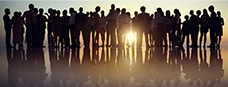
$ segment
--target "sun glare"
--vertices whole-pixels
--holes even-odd
[[[135,35],[131,30],[128,34],[127,32],[127,39],[131,44],[135,39]]]

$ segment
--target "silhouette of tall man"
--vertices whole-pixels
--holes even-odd
[[[217,18],[216,20],[216,14],[214,10],[214,6],[212,5],[210,6],[208,7],[210,8],[208,8],[211,14],[209,20],[210,36],[210,42],[211,40],[209,47],[214,47],[215,46],[216,36],[216,31],[215,33],[216,26],[216,22]]]
[[[110,8],[109,13],[107,16],[107,22],[108,20],[107,29],[107,42],[106,46],[110,46],[109,45],[109,40],[111,34],[111,44],[110,45],[112,46],[116,45],[116,41],[115,30],[117,26],[117,18],[119,14],[115,9],[115,5],[113,3],[111,6],[111,10]]]
[[[146,13],[145,11],[146,9],[143,5],[140,9],[142,13],[141,12],[138,16],[138,20],[140,24],[139,25],[139,29],[135,31],[137,31],[137,38],[138,36],[137,41],[139,47],[142,43],[142,36],[144,31],[145,36],[146,46],[148,46],[148,33],[147,33],[150,27],[150,22],[149,13]]]
[[[11,36],[11,30],[12,24],[11,20],[9,16],[10,12],[10,10],[11,9],[7,8],[3,11],[5,11],[5,15],[3,16],[4,26],[5,31],[6,35],[5,40],[7,49],[8,48],[12,47],[11,46],[10,40]]]
[[[34,31],[36,27],[37,20],[36,17],[36,13],[34,11],[34,5],[33,4],[29,4],[29,10],[24,12],[24,13],[22,17],[26,19],[26,36],[27,46],[29,47],[35,44],[36,43],[31,43],[35,41],[35,38],[34,40],[32,39],[36,36],[34,36],[36,32],[34,32]]]

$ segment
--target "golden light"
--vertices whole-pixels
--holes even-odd
[[[127,33],[126,37],[130,44],[135,40],[135,34],[131,31]]]

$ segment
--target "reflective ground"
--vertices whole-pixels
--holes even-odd
[[[131,47],[119,48],[115,47],[105,48],[90,48],[71,49],[51,48],[45,47],[47,48],[34,48],[8,49],[2,50],[1,55],[0,67],[1,71],[0,79],[1,87],[227,87],[228,78],[227,76],[228,64],[227,66],[228,60],[225,58],[228,57],[228,50],[224,49],[212,49],[208,48],[204,49],[194,48],[167,48],[167,49],[159,47],[154,48],[138,47]]]

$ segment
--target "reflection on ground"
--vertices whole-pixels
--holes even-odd
[[[48,57],[45,58],[44,52],[43,48],[13,49],[7,49],[8,71],[8,84],[12,87],[19,87],[17,86],[26,87],[108,87],[161,87],[173,86],[172,87],[194,86],[207,87],[220,87],[221,79],[224,75],[223,64],[223,60],[221,57],[221,50],[215,49],[208,49],[190,48],[186,49],[180,48],[169,48],[167,49],[159,47],[153,48],[149,48],[145,49],[132,47],[126,48],[117,48],[113,47],[111,48],[107,48],[89,49],[85,48],[75,49],[66,49],[48,48]],[[45,63],[50,63],[50,66],[45,66]],[[48,67],[50,69],[50,73],[46,72]],[[49,62],[44,60],[48,58]]]

